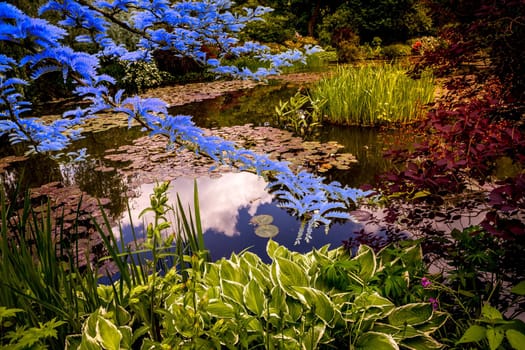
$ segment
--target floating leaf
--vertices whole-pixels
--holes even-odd
[[[270,215],[262,214],[264,215],[258,215],[254,216],[250,219],[250,223],[257,225],[268,225],[272,223],[273,221],[273,217]]]
[[[270,225],[262,225],[258,226],[255,230],[255,234],[260,237],[265,238],[270,238],[274,237],[279,233],[279,229],[277,226],[269,224]]]

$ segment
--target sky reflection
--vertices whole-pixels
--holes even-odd
[[[255,215],[259,206],[263,204],[271,203],[272,199],[271,195],[265,191],[266,184],[264,180],[256,175],[249,173],[227,173],[215,178],[207,177],[198,177],[197,182],[199,197],[199,204],[203,231],[213,231],[229,237],[238,236],[240,232],[238,227],[239,211],[244,208],[250,216]],[[174,205],[177,201],[177,193],[185,209],[190,208],[193,214],[193,204],[194,178],[183,177],[171,182],[169,192],[170,204]],[[131,217],[135,222],[143,209],[150,206],[150,195],[153,191],[155,184],[144,184],[138,189],[139,197],[130,201]],[[121,225],[126,228],[130,227],[129,215],[125,215],[121,221]],[[149,213],[145,218],[146,222],[152,222],[153,216]],[[142,225],[135,225],[137,232],[141,230]]]
[[[199,201],[205,244],[210,251],[212,260],[228,257],[233,253],[238,253],[244,250],[249,250],[258,255],[264,260],[268,260],[266,253],[267,238],[258,237],[255,233],[255,226],[250,223],[250,219],[256,215],[266,214],[272,216],[280,231],[274,240],[292,250],[302,252],[306,252],[314,248],[329,244],[334,248],[341,245],[342,240],[346,240],[362,227],[362,225],[350,222],[333,225],[328,236],[324,232],[324,227],[316,228],[313,233],[314,238],[310,243],[303,242],[298,245],[294,244],[300,225],[300,221],[289,214],[286,210],[279,208],[265,189],[266,185],[263,179],[253,174],[241,172],[242,173],[227,173],[217,178],[199,177],[197,183],[199,194]],[[139,189],[139,196],[129,202],[135,232],[139,240],[144,234],[143,230],[144,224],[138,218],[143,209],[150,205],[149,197],[155,184],[144,184]],[[193,210],[193,178],[184,177],[172,182],[169,191],[170,204],[175,204],[178,193],[184,206]],[[125,242],[131,241],[131,223],[127,214],[120,220]],[[149,215],[145,217],[146,223],[152,222],[153,216]],[[168,217],[173,222],[174,218]]]

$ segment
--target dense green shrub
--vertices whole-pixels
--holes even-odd
[[[383,47],[382,52],[385,57],[389,59],[395,59],[404,57],[408,56],[412,54],[412,48],[410,45],[397,43],[399,44],[393,44]]]
[[[146,89],[161,86],[165,80],[169,80],[170,75],[166,72],[160,71],[154,61],[152,62],[136,61],[138,62],[123,62],[124,68],[124,75],[121,82],[128,91],[133,91],[142,92]]]
[[[342,41],[338,43],[337,53],[338,63],[348,63],[357,61],[363,59],[363,53],[360,47],[353,42],[349,41]]]

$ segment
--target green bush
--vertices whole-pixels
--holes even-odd
[[[393,59],[400,58],[408,56],[412,54],[412,48],[410,45],[402,44],[394,44],[383,47],[382,52],[385,57],[389,59]]]
[[[406,70],[399,65],[384,64],[380,65],[369,65],[358,67],[339,67],[333,76],[322,80],[311,89],[312,98],[329,101],[323,106],[322,113],[326,115],[329,122],[346,125],[355,125],[372,126],[386,124],[403,124],[412,122],[423,116],[425,112],[424,106],[434,99],[434,80],[430,72],[425,72],[420,79],[412,79],[406,74]]]
[[[124,66],[124,75],[122,78],[121,83],[125,88],[128,91],[142,92],[149,88],[157,87],[163,84],[164,81],[170,79],[169,74],[158,69],[157,65],[153,62],[135,61],[137,62],[124,62],[120,63]]]
[[[483,305],[472,298],[482,291],[475,285],[497,266],[498,250],[490,251],[488,257],[481,249],[491,242],[490,236],[472,236],[479,228],[451,232],[458,244],[447,273],[435,278],[428,276],[419,242],[408,240],[389,245],[376,252],[364,244],[351,253],[345,246],[334,249],[324,246],[304,254],[291,251],[269,239],[266,250],[271,262],[266,264],[259,256],[247,251],[211,263],[204,249],[196,185],[194,193],[194,213],[185,213],[179,198],[175,207],[167,204],[168,182],[156,186],[150,198],[150,207],[143,211],[154,213],[154,221],[147,226],[147,238],[140,252],[118,244],[111,232],[102,236],[108,253],[120,273],[120,277],[110,285],[99,285],[96,271],[89,269],[81,272],[72,256],[58,256],[60,250],[52,238],[51,216],[35,217],[28,199],[22,211],[16,211],[1,195],[0,280],[0,346],[9,349],[47,348],[56,349],[130,349],[134,348],[221,349],[332,349],[336,348],[439,349],[445,344],[456,346],[473,343],[491,349],[500,347],[521,349],[525,336],[525,322],[507,318],[488,302],[495,302],[493,292],[485,296]],[[510,288],[519,306],[525,295],[525,281]],[[172,267],[164,265],[167,257],[174,258]],[[139,256],[144,252],[152,253],[152,260]],[[175,225],[165,219],[174,212]],[[178,237],[162,234],[173,230],[179,233]],[[180,242],[181,237],[187,237],[187,243]],[[15,212],[19,220],[11,220]],[[105,227],[112,227],[106,219]],[[461,283],[457,289],[454,280]]]
[[[342,63],[346,63],[353,62],[363,59],[363,53],[360,47],[354,43],[350,41],[340,41],[337,50],[337,54],[338,62]]]

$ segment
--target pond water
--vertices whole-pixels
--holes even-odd
[[[328,235],[324,234],[324,228],[316,228],[313,233],[314,239],[310,242],[293,245],[300,227],[300,222],[284,210],[279,208],[265,189],[267,184],[259,177],[250,173],[229,173],[216,177],[198,177],[197,183],[200,201],[199,202],[205,246],[209,249],[212,260],[227,257],[233,252],[238,253],[247,249],[258,255],[265,261],[270,262],[265,252],[267,239],[255,234],[255,225],[250,222],[254,216],[263,215],[269,215],[273,217],[273,223],[279,228],[279,232],[273,239],[280,244],[300,252],[310,251],[314,247],[320,247],[326,244],[336,247],[341,245],[344,240],[349,240],[353,234],[361,229],[363,225],[351,222],[337,224],[333,225]],[[149,194],[153,192],[154,184],[145,184],[140,187],[140,195],[130,201],[130,211],[135,233],[139,241],[144,237],[144,225],[136,219],[143,208],[149,206]],[[178,194],[183,204],[193,212],[193,193],[194,179],[189,177],[183,177],[172,182],[169,192],[169,198],[175,198]],[[121,231],[124,236],[124,241],[133,241],[132,229],[128,214],[121,220]],[[146,222],[152,222],[152,216],[145,216]]]
[[[197,178],[205,241],[213,260],[248,248],[264,258],[267,239],[256,236],[249,220],[256,215],[266,214],[271,215],[279,229],[279,234],[273,239],[293,250],[304,252],[330,243],[335,248],[362,228],[361,224],[350,222],[334,225],[326,236],[322,227],[313,232],[314,241],[293,245],[300,225],[299,220],[277,206],[265,189],[266,184],[261,178],[249,173],[207,174],[203,173],[171,175],[171,197],[174,204],[177,192],[184,203],[192,203],[193,181]],[[107,199],[104,203],[113,219],[121,221],[124,241],[130,240],[131,227],[126,210],[128,202],[134,223],[138,222],[138,214],[148,205],[154,184],[149,181],[142,183],[131,171],[124,174],[119,170],[127,167],[127,162],[112,161],[106,157],[108,151],[130,144],[144,135],[136,128],[113,128],[106,131],[86,133],[85,138],[75,143],[72,149],[87,148],[91,158],[84,162],[71,164],[61,163],[48,158],[38,157],[27,160],[20,158],[13,159],[11,155],[23,153],[22,149],[2,147],[0,156],[9,156],[10,161],[0,160],[0,180],[7,192],[13,191],[17,183],[21,182],[23,188],[38,188],[50,183],[60,183],[59,187],[76,187],[88,197]],[[261,86],[246,91],[230,93],[213,99],[172,108],[170,113],[192,115],[196,124],[201,127],[213,129],[246,124],[272,126],[274,107],[280,100],[284,100],[295,93],[297,87]],[[323,175],[330,181],[335,180],[353,187],[374,182],[374,176],[389,166],[382,156],[383,147],[388,147],[388,140],[399,138],[396,131],[382,131],[375,129],[325,126],[313,137],[320,142],[336,141],[343,146],[343,151],[357,156],[358,164],[352,166],[350,170],[340,171],[333,170]],[[139,223],[135,228],[139,233],[143,225]],[[156,181],[166,180],[161,173]]]

